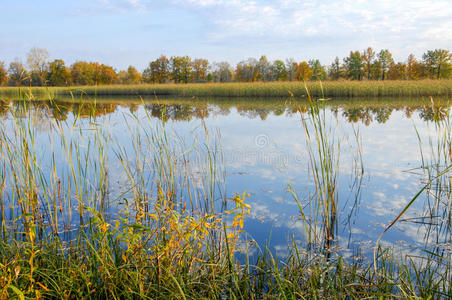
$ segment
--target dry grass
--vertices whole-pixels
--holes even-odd
[[[124,96],[128,95],[139,96],[160,96],[165,95],[189,97],[201,96],[214,97],[287,97],[291,95],[300,96],[306,96],[306,90],[303,82],[270,82],[266,83],[219,83],[197,84],[176,84],[132,85],[87,86],[79,87],[26,87],[18,88],[8,87],[0,88],[0,98],[6,99],[41,98],[50,99],[62,96],[71,96],[78,97],[82,95],[89,96]],[[411,97],[426,96],[452,96],[452,80],[421,80],[419,81],[346,81],[308,82],[307,86],[313,97],[396,97],[407,96]]]

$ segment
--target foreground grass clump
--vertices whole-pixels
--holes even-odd
[[[193,217],[184,210],[180,212],[165,201],[157,204],[153,214],[140,213],[134,223],[117,221],[114,225],[107,223],[100,212],[91,218],[85,230],[81,231],[74,241],[64,242],[56,237],[39,238],[36,231],[38,227],[30,220],[25,240],[10,242],[4,240],[0,242],[0,253],[2,258],[0,264],[0,295],[2,299],[16,296],[69,298],[74,296],[78,298],[90,297],[139,298],[158,296],[164,298],[169,297],[184,298],[186,294],[195,297],[211,297],[221,294],[228,282],[226,277],[235,247],[235,230],[230,231],[227,240],[222,233],[221,220],[216,216]],[[142,222],[150,217],[154,222]],[[213,232],[219,234],[214,237]]]
[[[147,251],[134,249],[134,254],[114,245],[111,239],[111,232],[93,232],[99,237],[83,244],[89,248],[71,245],[68,252],[59,241],[46,241],[45,247],[23,242],[19,245],[8,245],[1,243],[2,262],[0,268],[1,298],[37,297],[74,298],[127,298],[192,299],[196,298],[213,299],[229,298],[250,299],[275,298],[330,299],[347,298],[360,299],[364,297],[403,298],[422,298],[445,299],[451,296],[449,283],[443,272],[433,270],[433,266],[426,265],[422,268],[417,267],[415,261],[405,260],[396,263],[390,252],[380,252],[379,265],[376,272],[364,262],[347,263],[342,258],[330,259],[321,256],[311,257],[294,250],[288,260],[284,262],[279,261],[268,252],[262,255],[256,265],[245,264],[241,265],[232,259],[227,263],[222,263],[222,259],[212,257],[207,260],[195,260],[188,258],[177,261],[179,265],[169,266],[154,259],[148,259],[149,255]],[[228,262],[228,257],[223,257],[224,261]],[[95,241],[100,245],[92,245]]]
[[[24,107],[11,110],[0,125],[0,298],[88,298],[231,299],[300,298],[308,299],[373,298],[446,298],[452,296],[450,265],[442,256],[424,256],[418,259],[408,256],[400,258],[389,250],[378,248],[376,264],[360,259],[346,259],[331,251],[337,219],[337,140],[327,137],[330,132],[320,108],[313,101],[303,127],[309,134],[308,145],[313,175],[318,186],[312,201],[314,223],[307,223],[310,243],[315,247],[305,249],[293,241],[288,246],[289,254],[282,259],[267,249],[261,249],[245,238],[242,232],[246,218],[253,208],[246,192],[227,199],[221,189],[221,144],[215,134],[203,129],[188,139],[181,138],[165,124],[146,115],[124,115],[124,132],[109,131],[108,117],[96,117],[96,107],[90,106],[91,114],[89,118],[80,117],[90,110],[80,108],[72,119],[54,119],[46,126],[43,117]],[[248,257],[250,246],[259,248],[258,257]],[[48,135],[38,131],[48,125]],[[65,107],[56,107],[54,111],[62,111]],[[123,133],[128,139],[120,139]]]
[[[58,97],[87,95],[88,96],[123,96],[127,95],[140,96],[161,96],[165,95],[189,97],[286,97],[290,95],[301,96],[308,96],[303,82],[262,82],[260,83],[224,83],[190,84],[118,85],[71,87],[44,87],[0,88],[0,97],[17,99],[40,98],[46,99]],[[306,83],[312,97],[402,97],[437,96],[452,96],[452,80],[421,80],[419,81],[342,81],[310,82]]]

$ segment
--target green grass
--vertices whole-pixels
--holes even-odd
[[[45,138],[46,144],[42,146],[42,135],[36,125],[44,126],[43,116],[25,105],[8,111],[8,122],[0,122],[0,204],[1,212],[0,251],[0,298],[30,298],[195,299],[280,299],[447,298],[452,296],[450,264],[446,255],[436,254],[423,256],[420,260],[408,255],[402,257],[382,247],[377,249],[376,265],[361,259],[346,259],[329,251],[337,214],[337,177],[340,147],[337,139],[325,121],[324,108],[311,101],[307,113],[303,115],[313,178],[317,185],[312,201],[314,224],[308,224],[312,242],[321,246],[304,249],[294,242],[287,245],[289,254],[282,260],[265,248],[261,249],[257,262],[247,258],[249,243],[240,251],[241,224],[253,208],[248,206],[247,193],[241,193],[231,199],[224,198],[222,191],[221,142],[217,134],[202,127],[188,139],[183,139],[163,122],[154,122],[150,115],[138,120],[133,114],[125,119],[124,131],[130,137],[127,144],[120,143],[115,133],[104,126],[102,117],[97,117],[96,106],[79,104],[73,120],[50,119],[52,131]],[[111,199],[110,189],[121,190],[119,199]],[[116,214],[111,215],[109,209],[117,206],[120,201]],[[111,180],[120,170],[125,176]],[[237,260],[239,252],[246,257],[244,261]],[[55,111],[67,109],[57,105]],[[42,156],[51,157],[50,164]],[[439,150],[447,143],[441,142]]]
[[[28,87],[16,88],[6,87],[0,88],[0,97],[7,99],[42,98],[46,99],[64,96],[123,96],[127,95],[136,96],[161,96],[165,95],[189,97],[287,97],[291,95],[300,96],[307,96],[303,82],[271,82],[267,83],[235,83],[183,84],[129,85],[91,86],[77,87]],[[452,80],[421,80],[419,81],[350,81],[306,82],[307,86],[313,97],[398,97],[407,96],[411,97],[428,96],[452,96]]]

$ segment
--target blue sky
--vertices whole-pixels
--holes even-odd
[[[149,62],[160,55],[184,55],[206,58],[210,61],[227,61],[233,64],[249,57],[258,57],[264,53],[270,60],[292,58],[298,61],[319,58],[323,64],[330,64],[335,56],[344,57],[352,50],[361,50],[371,45],[374,49],[389,48],[397,60],[405,60],[409,53],[414,53],[419,59],[427,49],[443,48],[452,50],[452,0],[429,1],[423,0],[377,0],[373,1],[355,0],[306,1],[302,0],[165,0],[61,0],[57,1],[41,0],[0,0],[0,59],[8,63],[16,58],[26,61],[26,55],[31,47],[45,48],[49,51],[51,59],[60,58],[70,64],[77,60],[99,61],[113,66],[118,70],[133,65],[142,71]]]

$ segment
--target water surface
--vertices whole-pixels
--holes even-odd
[[[129,159],[139,170],[139,162],[134,162],[134,145],[140,122],[152,123],[156,130],[161,130],[161,125],[189,147],[204,145],[206,129],[215,135],[218,174],[215,178],[215,197],[218,211],[237,193],[248,192],[252,213],[245,223],[246,239],[256,241],[261,248],[267,245],[281,256],[287,255],[287,245],[294,240],[302,245],[306,245],[306,233],[297,203],[289,187],[298,195],[298,199],[308,212],[315,189],[302,119],[308,117],[309,105],[304,99],[240,99],[167,99],[136,101],[132,99],[97,99],[95,104],[62,101],[56,106],[49,102],[13,102],[0,104],[0,116],[3,128],[7,134],[13,134],[15,122],[8,110],[11,109],[36,132],[36,148],[46,174],[51,174],[51,161],[56,159],[63,182],[69,171],[64,169],[64,150],[57,126],[68,135],[78,132],[77,140],[84,149],[95,149],[91,152],[100,157],[101,151],[95,147],[97,138],[91,130],[93,122],[102,131],[110,133],[115,143],[123,148]],[[420,99],[344,99],[324,102],[328,135],[339,144],[338,203],[337,230],[334,241],[338,251],[347,256],[368,255],[380,234],[430,179],[448,166],[450,148],[448,130],[449,107],[446,99],[442,99],[441,105]],[[427,245],[443,253],[451,254],[450,225],[450,202],[447,174],[433,187],[420,196],[403,216],[401,221],[384,235],[382,245],[400,248],[400,253],[418,253]],[[123,184],[128,178],[118,160],[113,145],[105,159],[109,171],[96,170],[84,179],[96,181],[97,175],[105,171],[107,175],[108,189],[96,191],[108,195],[109,202],[102,207],[114,219],[130,192]],[[148,188],[154,189],[152,177],[155,173],[149,172],[145,177],[149,179]],[[7,201],[13,202],[14,195],[9,195],[7,185],[5,195]],[[198,176],[200,190],[207,178]],[[67,209],[78,210],[73,202]],[[71,222],[75,228],[80,223],[76,220]],[[202,168],[203,160],[197,163]]]

